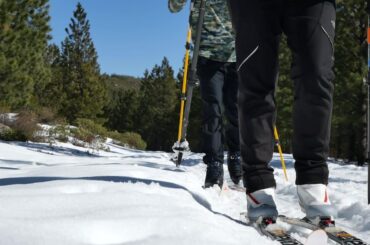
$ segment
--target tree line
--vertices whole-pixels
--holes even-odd
[[[101,74],[97,52],[90,34],[90,24],[83,6],[78,3],[67,28],[65,40],[60,45],[51,43],[49,5],[49,0],[1,0],[0,8],[0,111],[15,111],[27,108],[33,110],[47,108],[72,125],[80,118],[92,120],[110,130],[120,132],[136,132],[147,142],[147,149],[169,151],[176,139],[179,116],[179,102],[182,71],[175,72],[166,57],[150,70],[145,71],[141,79],[128,76]],[[366,160],[366,120],[367,88],[365,82],[367,72],[366,59],[366,27],[367,23],[366,2],[361,0],[348,0],[338,3],[335,48],[335,85],[330,154],[332,157],[355,161],[361,164]],[[284,151],[290,153],[292,149],[291,137],[293,132],[291,117],[293,99],[293,83],[290,77],[291,55],[284,39],[280,49],[280,73],[276,95],[277,107],[277,125]],[[190,118],[188,137],[192,151],[201,152],[200,134],[201,130],[201,101],[199,89],[195,89]]]

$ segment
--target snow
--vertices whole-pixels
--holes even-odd
[[[216,188],[202,189],[206,167],[202,162],[202,154],[189,154],[180,168],[176,168],[170,160],[171,154],[162,152],[147,152],[130,149],[107,143],[110,152],[97,152],[91,153],[86,149],[66,143],[56,143],[51,148],[48,144],[30,143],[8,143],[0,141],[0,244],[98,244],[110,245],[117,244],[213,244],[279,244],[259,235],[256,230],[243,224],[241,214],[246,211],[246,200],[243,192],[228,190],[221,193]],[[367,204],[367,168],[341,164],[331,161],[329,165],[331,174],[329,187],[331,200],[339,210],[337,224],[370,243],[370,208]],[[273,164],[277,183],[277,202],[280,213],[294,217],[303,217],[297,201],[295,185],[295,176],[292,155],[285,155],[289,180],[285,181],[278,155],[274,155]],[[284,227],[291,230],[293,236],[303,242],[309,231],[290,227],[282,223]],[[225,177],[227,182],[231,184],[225,164]]]

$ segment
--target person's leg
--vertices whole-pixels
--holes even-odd
[[[225,132],[226,144],[228,148],[228,152],[227,163],[230,177],[235,184],[238,184],[242,176],[241,164],[240,159],[240,148],[239,131],[238,108],[237,102],[238,86],[238,76],[236,70],[236,63],[225,63],[225,79],[224,83],[223,92],[224,114],[227,120],[225,128]]]
[[[226,63],[225,66],[225,77],[223,89],[223,95],[224,113],[227,120],[227,123],[225,127],[225,133],[226,143],[229,152],[239,152],[240,150],[239,130],[238,111],[237,95],[238,93],[238,76],[236,70],[236,63]]]
[[[286,12],[284,20],[284,31],[288,38],[288,44],[291,49],[293,54],[292,77],[295,87],[295,91],[293,114],[293,123],[294,127],[293,140],[293,154],[296,161],[295,167],[297,172],[296,184],[300,185],[307,184],[328,184],[328,170],[326,162],[328,156],[329,150],[330,129],[332,109],[333,87],[332,81],[334,78],[333,66],[334,60],[334,46],[335,8],[333,3],[322,1],[313,5],[307,6],[296,5],[288,6]]]
[[[333,73],[334,53],[335,13],[335,4],[327,1],[316,1],[316,3],[309,5],[295,4],[287,5],[286,11],[284,15],[284,31],[288,38],[288,44],[293,53],[292,76],[295,86],[295,91],[293,115],[294,132],[293,137],[293,155],[295,159],[295,167],[297,175],[296,180],[298,195],[301,206],[308,217],[325,216],[336,216],[336,211],[330,203],[327,191],[328,177],[329,173],[326,161],[329,152],[330,129],[332,109],[334,71]]]
[[[247,203],[248,217],[251,221],[255,221],[262,217],[276,219],[278,214],[274,199],[274,189],[276,185],[273,174],[273,169],[268,165],[272,158],[274,145],[273,128],[275,121],[275,100],[274,96],[278,70],[278,50],[281,32],[280,25],[280,17],[282,1],[278,0],[229,0],[233,24],[236,31],[237,70],[239,74],[239,94],[238,99],[240,138],[240,144],[243,168],[243,180],[247,190]]]
[[[202,102],[202,150],[205,154],[203,159],[205,164],[207,164],[206,184],[204,185],[207,187],[217,184],[222,185],[223,177],[223,167],[222,165],[224,160],[223,137],[222,112],[222,102],[223,98],[222,91],[224,79],[223,67],[223,63],[200,57],[198,63],[197,75],[199,76]]]
[[[238,98],[239,112],[240,144],[243,168],[243,179],[247,188],[247,192],[251,193],[262,189],[274,187],[276,185],[273,174],[273,169],[267,165],[271,161],[274,147],[273,128],[275,121],[275,100],[274,96],[278,65],[278,49],[280,37],[280,19],[281,1],[277,0],[228,0],[234,28],[236,33],[237,70],[239,74],[239,94]]]

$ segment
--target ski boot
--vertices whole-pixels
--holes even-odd
[[[238,185],[242,176],[242,168],[240,160],[240,154],[239,152],[235,152],[233,153],[229,152],[227,160],[228,169],[230,176],[231,179],[235,185]]]
[[[271,188],[262,189],[251,193],[247,193],[247,211],[248,211],[247,215],[250,222],[259,222],[263,221],[268,220],[272,222],[275,222],[278,216],[278,213],[275,202],[275,189],[271,187]]]
[[[323,184],[308,184],[304,185],[297,185],[297,191],[300,205],[302,210],[306,215],[305,219],[316,225],[324,227],[334,225],[334,219],[337,215],[337,211],[333,205],[331,204],[327,190],[327,186]]]
[[[223,183],[224,174],[223,167],[223,163],[218,161],[214,161],[207,163],[207,167],[205,183],[204,188],[208,188],[211,187],[216,184],[222,189]]]

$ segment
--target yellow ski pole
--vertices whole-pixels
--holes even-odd
[[[274,126],[274,135],[276,143],[280,157],[281,162],[283,169],[286,181],[288,181],[288,179],[286,169],[285,161],[283,156],[282,149],[280,144],[279,137],[278,133],[277,128],[278,127]]]
[[[175,153],[177,156],[172,159],[176,161],[176,166],[180,165],[182,160],[183,154],[184,149],[181,147],[182,140],[184,139],[183,133],[184,125],[184,118],[185,104],[187,99],[188,75],[189,65],[190,55],[191,43],[192,33],[190,23],[189,25],[187,34],[186,45],[186,49],[184,65],[184,72],[182,84],[181,97],[180,110],[179,121],[178,136],[177,141],[172,149],[176,152]]]
[[[182,86],[181,98],[180,113],[179,121],[178,138],[178,142],[179,144],[182,138],[183,120],[186,97],[187,81],[189,62],[190,53],[191,39],[191,29],[189,24],[189,26],[187,36],[186,47],[186,51],[184,65],[184,72]]]
[[[195,36],[193,53],[192,57],[191,66],[189,70],[190,43],[192,38],[192,32],[190,22],[189,25],[186,47],[186,54],[184,68],[184,74],[182,90],[180,110],[180,115],[178,137],[178,141],[174,145],[172,149],[178,155],[172,160],[176,160],[176,166],[180,166],[184,152],[190,151],[188,143],[186,140],[187,129],[189,122],[190,107],[191,105],[193,90],[197,83],[196,71],[200,46],[201,36],[205,13],[206,0],[200,0],[199,13],[197,26]],[[194,8],[194,1],[192,1],[191,6],[190,16],[192,15]]]

